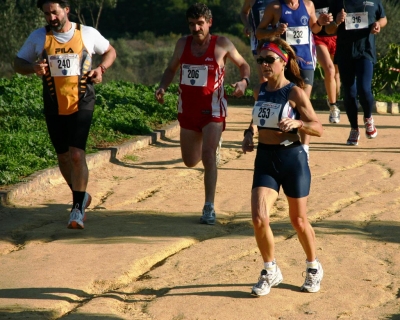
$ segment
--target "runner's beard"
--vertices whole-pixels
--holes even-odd
[[[53,25],[50,21],[49,25],[52,30],[57,32],[61,32],[59,31],[62,30],[65,25],[67,21],[65,17],[64,19],[60,21],[59,20],[57,25]]]

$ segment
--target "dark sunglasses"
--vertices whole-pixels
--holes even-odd
[[[257,61],[258,64],[262,65],[264,63],[269,64],[273,64],[276,60],[280,58],[279,56],[275,58],[276,57],[269,56],[264,57],[266,58],[260,57],[258,57],[256,61]]]

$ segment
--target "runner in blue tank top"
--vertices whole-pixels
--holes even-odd
[[[277,37],[282,37],[289,43],[296,53],[299,58],[298,62],[300,69],[300,73],[305,83],[305,92],[309,98],[311,95],[314,73],[316,59],[312,33],[317,33],[321,31],[323,25],[328,25],[333,19],[331,14],[321,14],[317,19],[313,2],[309,0],[277,0],[269,4],[266,9],[263,17],[257,29],[256,34],[257,38],[261,39]],[[310,137],[303,132],[300,132],[301,141],[305,150],[308,154]],[[269,24],[275,27],[272,29],[268,29]]]
[[[257,58],[257,50],[258,40],[255,34],[258,26],[260,22],[263,17],[266,6],[275,0],[245,0],[241,12],[241,19],[244,26],[244,34],[248,37],[250,37],[250,44],[252,53],[255,58]],[[257,63],[257,67],[259,82],[262,83],[266,81],[262,74],[260,66]],[[258,88],[258,84],[255,86]]]

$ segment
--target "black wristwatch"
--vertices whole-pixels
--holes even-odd
[[[246,81],[248,87],[250,82],[249,78],[245,77],[241,79],[241,81],[244,80]]]

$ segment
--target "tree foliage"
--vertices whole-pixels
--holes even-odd
[[[103,9],[110,9],[115,8],[117,4],[117,0],[71,0],[71,8],[73,12],[74,12],[80,23],[86,25],[90,25],[97,29],[99,25],[101,14],[103,13]],[[87,23],[86,16],[89,16],[91,20],[91,23]]]
[[[149,31],[158,36],[166,35],[171,33],[180,34],[184,34],[188,33],[188,25],[185,17],[186,9],[196,1],[190,0],[165,0],[161,1],[157,0],[119,0],[117,6],[106,15],[102,19],[99,27],[102,32],[109,37],[116,38],[125,35],[132,37],[144,31]],[[242,27],[239,14],[244,0],[205,0],[198,2],[203,2],[212,10],[213,16],[213,24],[212,28],[213,32],[224,32],[237,35],[242,37]],[[230,32],[235,29],[235,33]]]
[[[2,45],[2,50],[0,50],[0,61],[1,67],[11,69],[15,55],[24,42],[28,35],[36,28],[43,25],[44,20],[36,6],[36,0],[2,0],[0,3],[0,28],[2,31],[0,35],[0,42]]]

